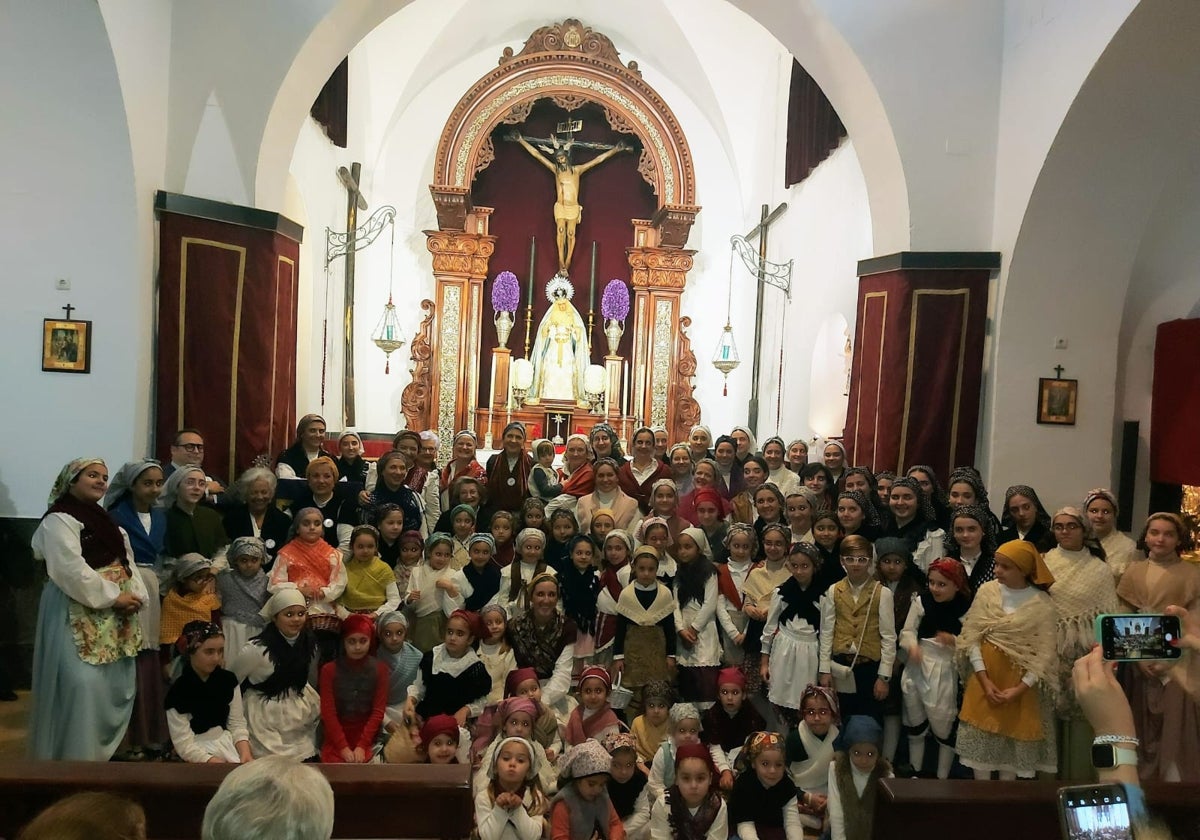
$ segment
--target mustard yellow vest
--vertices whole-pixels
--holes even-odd
[[[882,585],[875,581],[869,581],[863,588],[857,601],[852,597],[850,584],[844,578],[832,586],[833,599],[836,610],[832,647],[832,654],[853,654],[856,642],[860,660],[881,660],[881,634],[879,624],[879,595],[877,589]]]

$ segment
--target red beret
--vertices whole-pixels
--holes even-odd
[[[461,734],[457,721],[453,716],[441,714],[433,716],[426,720],[419,732],[420,743],[427,748],[434,738],[440,735],[449,735],[457,745]]]

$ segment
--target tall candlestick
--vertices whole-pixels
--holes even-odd
[[[590,283],[589,298],[589,311],[594,310],[594,303],[596,279],[597,247],[597,243],[593,239],[591,253]]]
[[[536,244],[536,237],[531,236],[530,243],[530,261],[528,277],[528,287],[527,304],[532,305],[533,299],[533,295],[535,268]]]

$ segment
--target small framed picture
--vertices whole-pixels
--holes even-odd
[[[43,319],[42,370],[85,374],[90,373],[92,328],[92,321]]]
[[[1075,425],[1078,393],[1078,380],[1068,379],[1039,378],[1038,414],[1037,419],[1038,424]]]

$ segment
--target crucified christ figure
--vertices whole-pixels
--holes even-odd
[[[537,160],[554,174],[556,185],[556,200],[554,206],[559,274],[566,278],[575,246],[575,233],[582,214],[582,208],[578,201],[580,179],[583,174],[616,154],[626,151],[631,151],[634,147],[623,140],[614,145],[581,142],[570,139],[563,141],[556,136],[549,139],[527,138],[514,129],[505,139],[517,142]],[[593,159],[581,164],[572,164],[571,151],[573,146],[605,150]]]

